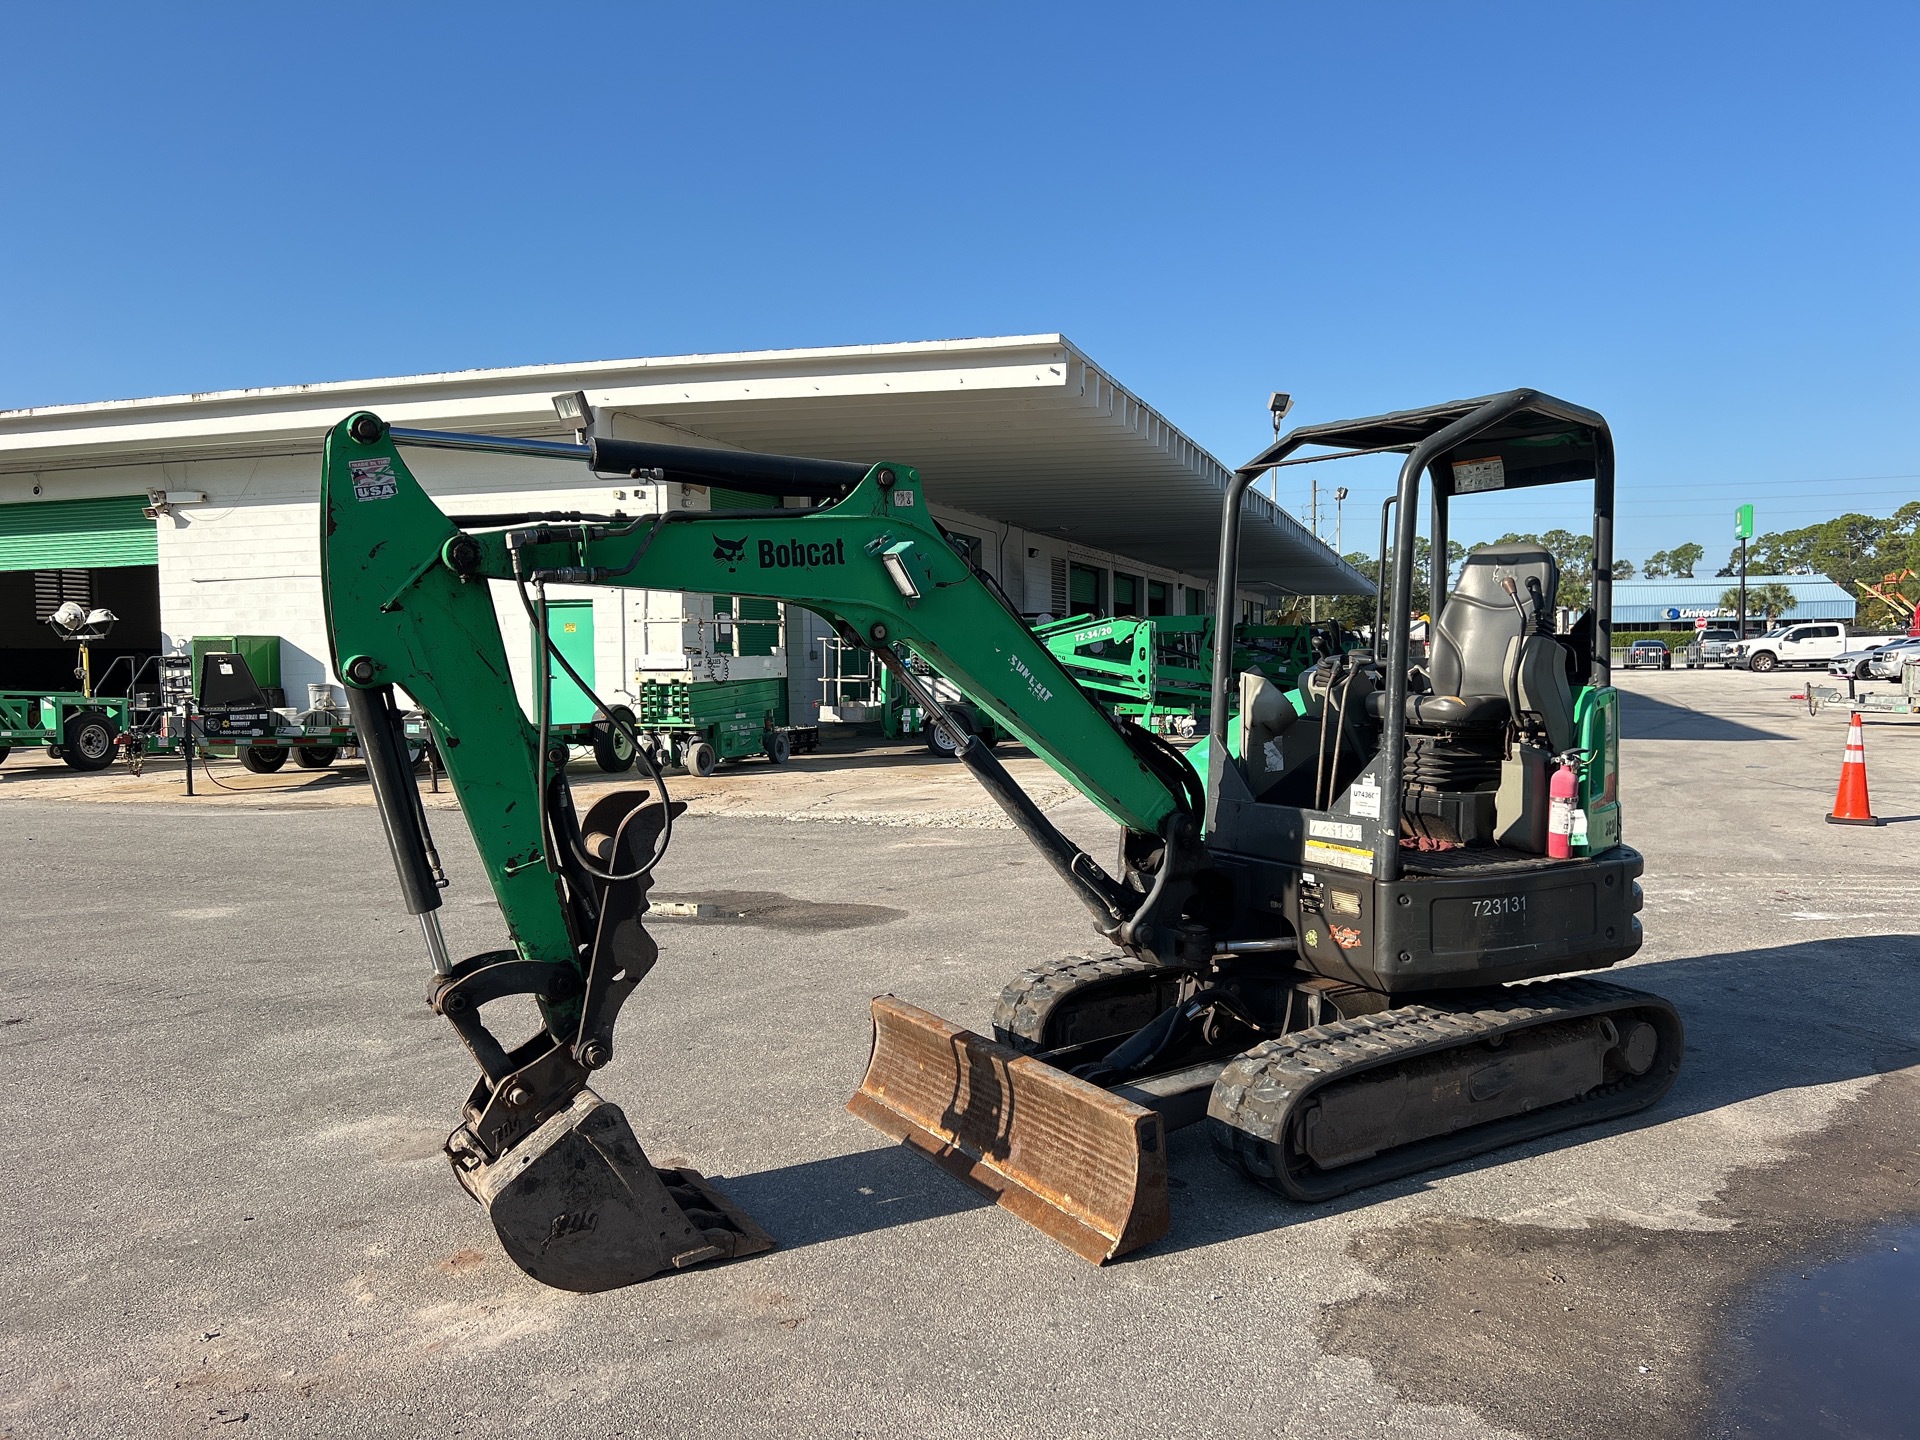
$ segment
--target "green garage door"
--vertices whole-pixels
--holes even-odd
[[[158,564],[156,523],[144,516],[145,495],[0,505],[0,571],[74,570]]]

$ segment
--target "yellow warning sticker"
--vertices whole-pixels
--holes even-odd
[[[1303,863],[1320,865],[1371,875],[1374,867],[1373,851],[1361,847],[1308,838],[1304,845]]]

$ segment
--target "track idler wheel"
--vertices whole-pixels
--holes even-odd
[[[457,1132],[448,1149],[462,1184],[487,1210],[505,1251],[527,1274],[546,1285],[577,1292],[597,1292],[632,1284],[659,1273],[770,1250],[775,1242],[694,1170],[653,1168],[621,1110],[583,1088],[569,1105],[492,1162],[480,1161],[460,1142],[466,1131]]]
[[[1126,954],[1097,957],[1071,957],[1025,969],[1004,987],[992,1017],[995,1040],[1028,1054],[1077,1049],[1102,1052],[1146,1026],[1179,1000],[1183,972]]]

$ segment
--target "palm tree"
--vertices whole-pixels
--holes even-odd
[[[1766,616],[1770,627],[1773,620],[1786,614],[1797,607],[1797,598],[1787,585],[1776,582],[1749,588],[1746,593],[1747,615],[1758,613]],[[1724,591],[1719,603],[1722,609],[1738,612],[1742,593],[1737,586]]]

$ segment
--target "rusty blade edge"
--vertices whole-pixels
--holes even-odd
[[[1116,1257],[1118,1241],[1085,1224],[1025,1188],[1021,1183],[971,1156],[939,1134],[922,1127],[863,1090],[848,1100],[847,1111],[892,1138],[904,1143],[927,1157],[942,1169],[993,1199],[995,1203],[1094,1265]]]
[[[1097,1265],[1163,1237],[1171,1226],[1165,1171],[1165,1142],[1158,1116],[1152,1111],[889,995],[873,1001],[873,1048],[867,1073],[846,1108],[895,1140],[903,1141],[1071,1250]],[[967,1135],[933,1123],[888,1100],[886,1085],[874,1077],[892,1070],[880,1063],[883,1035],[909,1046],[923,1038],[927,1058],[952,1059],[962,1054],[977,1055],[1003,1068],[1007,1083],[1017,1088],[1039,1087],[1104,1123],[1087,1127],[1080,1138],[1104,1135],[1103,1144],[1120,1143],[1119,1129],[1126,1133],[1126,1171],[1132,1179],[1124,1204],[1100,1208],[1071,1200],[1040,1179],[995,1163],[984,1144],[967,1145]]]

